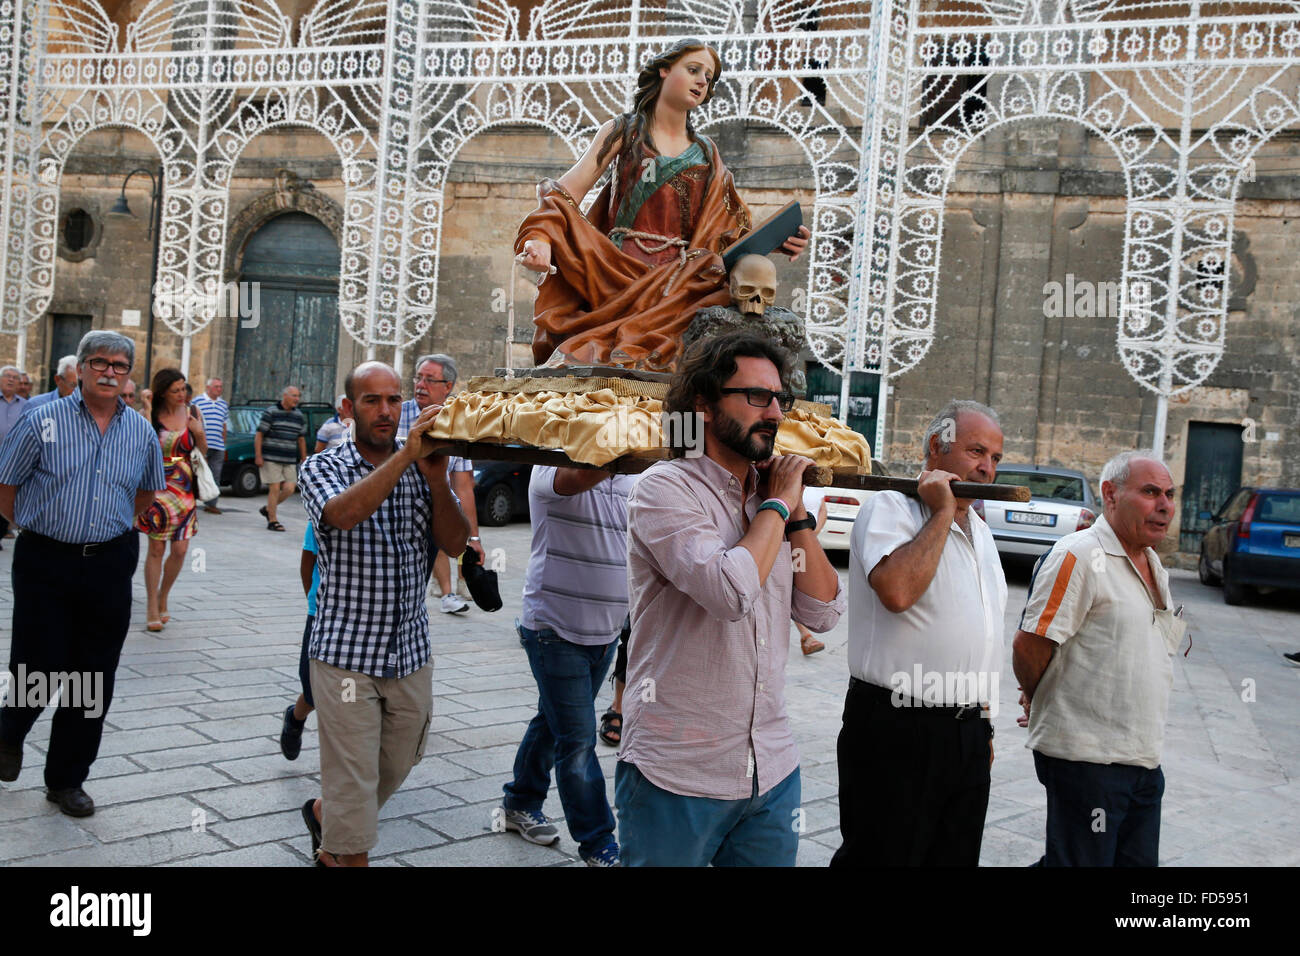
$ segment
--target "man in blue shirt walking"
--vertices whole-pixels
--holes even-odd
[[[160,444],[149,422],[129,409],[119,396],[134,361],[134,342],[112,331],[91,331],[81,339],[76,358],[80,389],[27,412],[0,446],[0,513],[25,529],[17,542],[12,570],[13,608],[9,693],[0,712],[0,781],[14,781],[21,770],[23,741],[43,709],[60,693],[45,763],[46,796],[66,814],[80,817],[92,815],[95,805],[82,786],[97,755],[131,611],[131,582],[140,550],[133,521],[165,486]],[[75,582],[77,601],[67,600],[70,582]]]

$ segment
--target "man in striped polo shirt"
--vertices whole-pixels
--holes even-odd
[[[218,378],[207,379],[205,394],[194,397],[192,404],[201,416],[208,445],[207,462],[215,483],[220,486],[225,459],[226,435],[229,407],[227,402],[222,398],[223,382]],[[222,514],[217,505],[218,498],[204,502],[204,511],[214,514]]]
[[[286,386],[277,404],[265,409],[254,437],[255,463],[260,469],[262,481],[268,485],[268,502],[259,511],[267,520],[267,530],[284,532],[285,528],[277,519],[277,506],[295,492],[297,463],[306,458],[306,419],[297,408],[302,394],[296,386]]]
[[[134,520],[165,486],[160,444],[150,423],[126,407],[119,394],[134,360],[134,343],[118,333],[100,330],[85,334],[76,354],[80,390],[24,414],[0,449],[0,512],[25,529],[17,542],[13,564],[13,615],[10,669],[12,690],[0,714],[0,780],[15,781],[21,769],[23,740],[54,693],[53,682],[63,691],[53,721],[44,770],[47,798],[68,815],[80,817],[94,813],[94,804],[82,787],[97,756],[117,666],[130,618],[133,576],[140,551]]]
[[[1170,592],[1169,578],[1155,550],[1167,533],[1174,511],[1175,486],[1168,470],[1152,450],[1120,452],[1104,466],[1100,477],[1104,514],[1089,528],[1063,537],[1038,562],[1013,646],[1013,668],[1022,688],[1022,701],[1036,773],[1047,795],[1046,851],[1038,866],[1157,866],[1164,775],[1159,764],[1174,668],[1170,664],[1186,628]]]
[[[504,786],[502,825],[531,842],[550,846],[560,835],[541,813],[553,769],[568,828],[583,858],[590,866],[618,866],[619,849],[614,837],[615,822],[607,798],[604,776],[596,756],[594,701],[610,665],[629,610],[626,563],[627,499],[636,477],[609,474],[602,470],[535,466],[530,479],[529,502],[533,531],[531,556],[525,580],[519,636],[539,688],[539,707],[515,755],[514,778]]]

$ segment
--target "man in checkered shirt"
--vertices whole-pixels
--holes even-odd
[[[432,706],[431,653],[425,598],[434,546],[456,556],[465,549],[469,527],[448,484],[446,456],[425,457],[436,409],[418,416],[404,444],[395,440],[402,404],[400,381],[392,368],[380,362],[366,362],[350,372],[345,380],[344,416],[355,421],[355,439],[310,457],[300,470],[301,496],[318,538],[320,579],[317,611],[310,639],[310,678],[317,709],[321,747],[322,797],[302,806],[318,865],[368,865],[368,852],[376,843],[378,811],[423,755]]]

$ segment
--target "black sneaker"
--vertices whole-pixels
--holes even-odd
[[[282,753],[287,760],[292,761],[297,759],[301,751],[303,729],[306,721],[298,725],[293,719],[294,705],[289,705],[284,714],[280,736],[280,745]]]
[[[1300,667],[1300,652],[1288,654],[1283,655],[1284,659],[1289,663],[1294,666]],[[0,779],[4,779],[2,776]]]
[[[303,818],[309,832],[311,843],[311,855],[316,866],[321,867],[326,866],[319,858],[319,852],[322,839],[322,830],[320,822],[315,817],[314,808],[315,798],[307,800],[301,810]]]

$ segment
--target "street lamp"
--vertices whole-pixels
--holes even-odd
[[[162,175],[160,169],[157,176],[148,168],[140,167],[129,172],[123,182],[119,196],[108,213],[109,216],[134,218],[126,199],[125,190],[131,178],[138,173],[147,175],[151,182],[150,208],[147,226],[146,239],[152,239],[152,265],[149,278],[150,285],[148,323],[145,352],[144,387],[148,387],[151,376],[151,370],[154,324],[155,289],[159,258]]]

